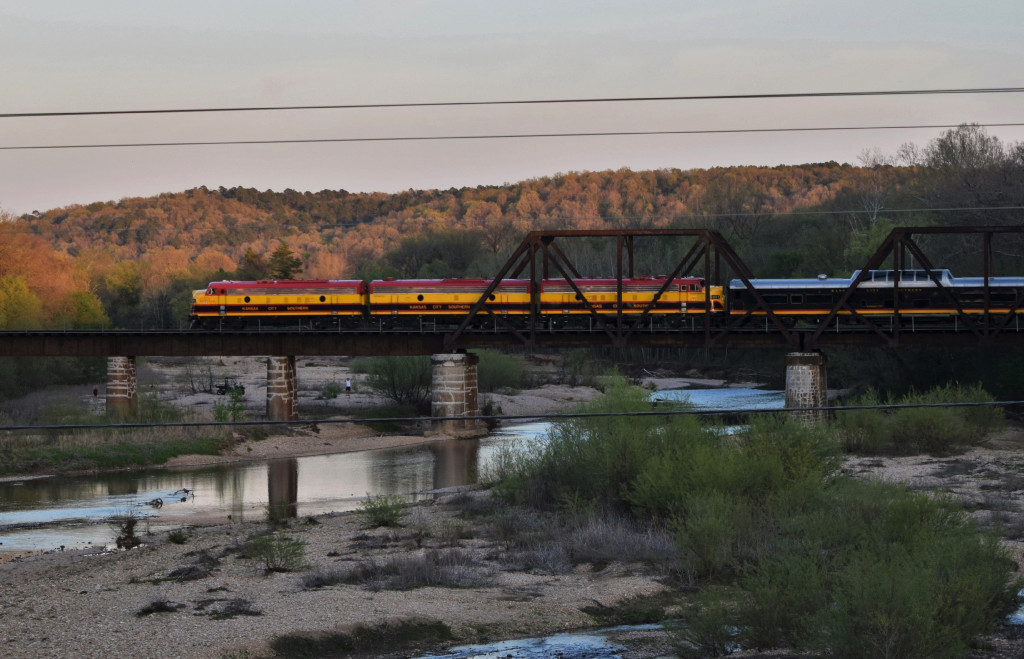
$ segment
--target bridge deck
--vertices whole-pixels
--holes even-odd
[[[129,331],[0,331],[0,356],[218,356],[285,355],[329,356],[424,355],[445,352],[448,333],[272,331],[224,331],[133,330]],[[703,331],[639,332],[629,337],[629,345],[645,345],[698,347],[707,346],[793,347],[780,333],[763,331],[733,331],[723,335],[711,334],[709,343]],[[898,345],[963,347],[979,345],[1024,346],[1024,331],[1003,331],[985,341],[970,331],[934,330],[904,331],[898,336]],[[537,332],[533,345],[542,348],[599,346],[611,344],[610,336],[602,331]],[[827,332],[816,338],[816,345],[878,347],[893,345],[893,340],[872,331],[862,329],[857,331]],[[456,348],[498,348],[525,345],[512,333],[481,333],[465,332],[459,338]],[[797,339],[812,337],[812,330],[792,330]]]

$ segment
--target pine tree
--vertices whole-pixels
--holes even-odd
[[[272,275],[276,279],[292,279],[293,275],[301,271],[303,266],[302,260],[293,253],[286,243],[282,241],[272,254],[269,262]]]

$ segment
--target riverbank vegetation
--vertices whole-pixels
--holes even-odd
[[[954,501],[878,482],[854,480],[840,473],[841,435],[857,425],[808,427],[782,416],[758,418],[743,434],[729,435],[702,425],[695,416],[580,418],[557,423],[548,443],[531,450],[506,453],[496,469],[494,493],[506,502],[546,511],[584,510],[603,515],[628,515],[652,529],[669,529],[678,553],[672,572],[685,610],[678,637],[681,649],[710,657],[727,647],[788,648],[846,656],[957,657],[1013,606],[1018,585],[1009,583],[1014,565],[993,534],[981,532]],[[584,410],[591,412],[634,412],[650,410],[645,393],[620,382]]]
[[[900,396],[886,396],[872,389],[847,401],[847,406],[906,405],[925,405],[929,407],[910,407],[882,412],[870,409],[839,412],[835,418],[835,426],[844,449],[848,452],[866,454],[914,454],[923,452],[941,454],[981,443],[988,434],[1001,427],[1004,421],[1002,408],[983,404],[994,402],[994,398],[978,385],[968,386],[948,384],[920,393],[910,392]],[[944,404],[978,404],[974,407],[940,407]]]
[[[228,433],[222,429],[179,427],[139,428],[97,428],[9,431],[0,434],[0,474],[16,474],[111,470],[162,464],[179,455],[217,455],[230,441]],[[122,419],[102,413],[97,414],[78,405],[49,406],[40,422],[43,426],[122,424]],[[182,411],[148,396],[142,396],[132,422],[146,424],[174,423],[188,420]]]
[[[352,361],[352,371],[366,375],[365,384],[379,394],[393,401],[398,405],[411,409],[416,414],[430,414],[430,393],[432,373],[431,357],[425,356],[392,356],[359,358]],[[473,350],[478,359],[477,372],[478,389],[482,393],[492,392],[501,389],[515,390],[522,386],[524,377],[520,361],[497,350]]]

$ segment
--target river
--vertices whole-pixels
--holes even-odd
[[[479,440],[447,440],[399,448],[180,469],[149,469],[78,476],[4,480],[0,482],[0,550],[13,551],[106,546],[113,542],[114,531],[105,520],[132,509],[142,517],[143,530],[159,531],[190,524],[264,519],[269,504],[293,517],[356,509],[368,496],[401,495],[413,501],[443,489],[478,483],[480,471],[490,464],[496,451],[517,438],[539,437],[549,429],[547,423],[531,423],[506,426]],[[695,407],[705,409],[773,409],[783,407],[783,393],[741,388],[693,390],[669,390],[652,393],[652,398],[675,401],[687,396]]]

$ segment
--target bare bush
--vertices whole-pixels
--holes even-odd
[[[126,508],[110,519],[110,524],[116,532],[115,543],[118,549],[131,549],[141,544],[142,540],[137,537],[136,532],[136,528],[140,518],[133,502]]]
[[[346,567],[314,572],[302,580],[306,588],[318,588],[339,583],[360,584],[372,590],[405,590],[428,586],[457,587],[476,587],[488,585],[493,581],[493,576],[480,560],[468,552],[455,549],[445,550],[428,550],[412,556],[392,559],[384,561],[368,560]]]
[[[610,562],[643,562],[668,569],[678,562],[679,556],[673,536],[665,530],[658,530],[620,515],[589,516],[570,528],[564,539],[567,552],[575,562],[605,563]]]
[[[200,364],[188,363],[185,367],[185,373],[184,377],[187,382],[192,393],[213,393],[214,385],[214,380],[212,370],[209,364]]]
[[[185,608],[185,604],[173,602],[165,600],[155,600],[135,613],[137,617],[142,617],[156,613],[173,613]]]
[[[551,574],[567,574],[573,570],[574,564],[570,556],[562,545],[555,543],[547,543],[533,548],[519,551],[504,552],[495,555],[506,569],[518,571],[538,570]]]

